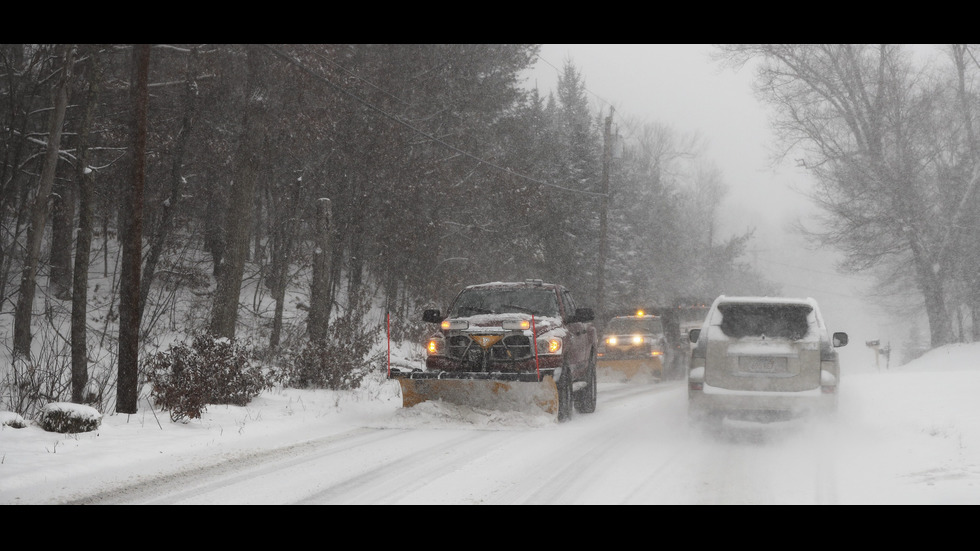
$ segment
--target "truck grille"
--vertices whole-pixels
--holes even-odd
[[[643,345],[620,345],[615,347],[607,346],[604,352],[604,359],[611,360],[645,358],[651,357],[649,346]]]
[[[533,351],[528,337],[522,334],[508,334],[488,348],[483,348],[467,334],[450,336],[448,340],[448,356],[463,363],[460,369],[474,371],[492,371],[503,368],[508,364],[515,362],[527,360],[533,357]]]

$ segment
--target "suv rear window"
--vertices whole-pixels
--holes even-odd
[[[785,304],[734,304],[719,304],[718,309],[722,316],[720,328],[725,335],[732,338],[755,337],[782,338],[796,340],[803,338],[809,330],[808,315],[812,309],[809,305]]]

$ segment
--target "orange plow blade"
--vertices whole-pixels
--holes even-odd
[[[623,377],[628,380],[631,380],[638,377],[650,377],[662,379],[662,364],[660,360],[640,359],[625,359],[623,360],[600,360],[597,366],[600,370]]]
[[[404,408],[411,407],[423,402],[440,400],[449,403],[481,408],[508,411],[525,411],[538,410],[557,415],[559,402],[557,386],[553,378],[549,374],[539,382],[509,381],[486,379],[477,380],[467,379],[421,379],[399,378]]]

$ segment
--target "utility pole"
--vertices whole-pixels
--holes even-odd
[[[597,315],[601,321],[605,321],[604,272],[608,247],[608,231],[607,214],[609,202],[609,175],[612,156],[612,145],[611,128],[614,108],[610,106],[610,111],[605,122],[602,177],[602,194],[600,216],[600,234],[597,293]]]

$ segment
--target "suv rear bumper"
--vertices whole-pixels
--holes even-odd
[[[694,417],[720,416],[756,421],[778,420],[812,414],[824,414],[836,411],[837,393],[824,393],[820,387],[810,390],[791,392],[753,391],[734,391],[702,384],[702,390],[688,390],[688,402],[689,414]]]

